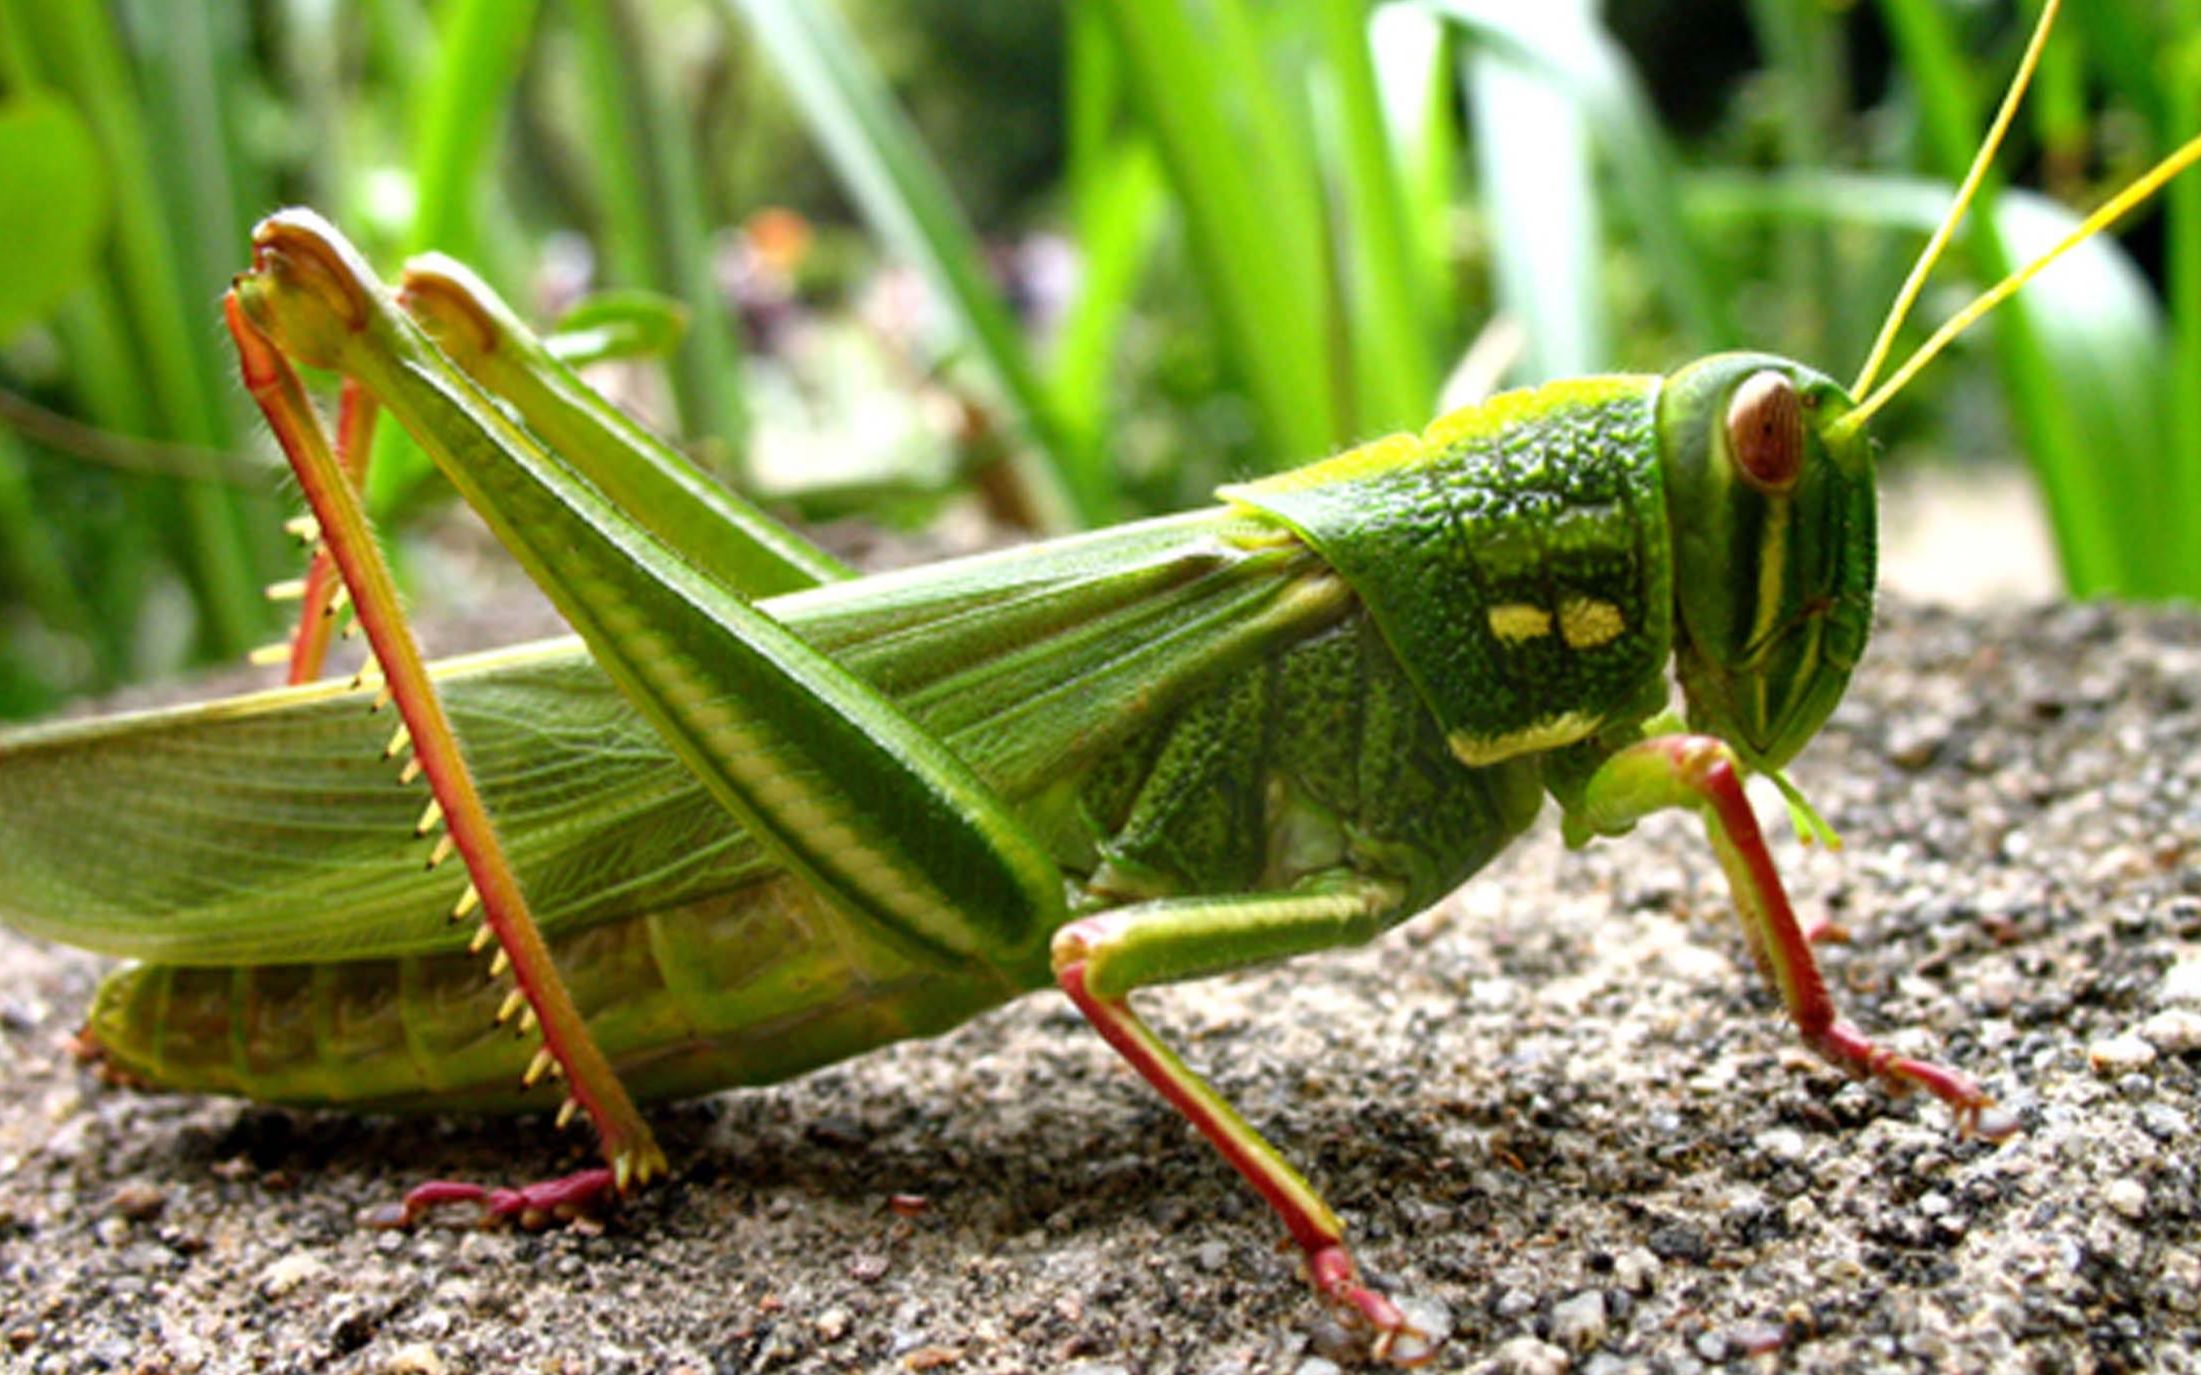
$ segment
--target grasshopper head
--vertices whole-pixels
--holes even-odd
[[[1851,398],[1831,379],[1787,360],[1756,354],[1723,354],[1697,362],[1671,376],[1663,389],[1659,420],[1675,571],[1677,668],[1692,728],[1720,736],[1754,767],[1777,771],[1810,740],[1839,699],[1869,635],[1875,574],[1875,494],[1870,437],[1835,422],[1851,408]]]

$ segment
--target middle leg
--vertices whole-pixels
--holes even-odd
[[[1434,1349],[1388,1297],[1362,1284],[1344,1238],[1343,1224],[1310,1184],[1230,1103],[1176,1054],[1129,1005],[1128,994],[1137,987],[1218,973],[1282,957],[1364,941],[1382,929],[1384,916],[1397,907],[1397,894],[1386,885],[1358,882],[1331,890],[1148,902],[1071,922],[1055,936],[1051,953],[1057,981],[1105,1040],[1200,1131],[1276,1212],[1305,1257],[1310,1279],[1319,1292],[1349,1318],[1367,1323],[1376,1332],[1375,1355],[1406,1365],[1426,1360]]]

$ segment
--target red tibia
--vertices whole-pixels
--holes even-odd
[[[620,1191],[665,1171],[665,1159],[615,1073],[589,1033],[542,940],[465,764],[408,625],[399,610],[395,589],[345,474],[339,469],[296,374],[273,344],[245,314],[234,289],[224,302],[245,382],[286,452],[353,601],[354,607],[442,814],[442,818],[479,894],[482,916],[511,962],[513,975],[541,1024],[545,1047],[565,1074],[567,1090],[594,1121]]]
[[[2015,1132],[2017,1122],[1961,1072],[1896,1054],[1840,1020],[1811,950],[1811,935],[1798,923],[1728,749],[1707,737],[1673,736],[1650,742],[1664,747],[1678,780],[1700,797],[1709,808],[1707,819],[1724,845],[1722,859],[1731,861],[1729,877],[1753,944],[1777,986],[1790,1016],[1807,1043],[1830,1062],[1854,1074],[1877,1079],[1899,1090],[1925,1088],[1950,1107],[1962,1132],[1996,1138]]]
[[[316,549],[310,560],[298,623],[293,632],[285,682],[294,686],[312,682],[320,677],[334,629],[330,603],[340,582],[333,559],[325,549]]]
[[[1156,1038],[1123,999],[1098,999],[1085,986],[1086,963],[1080,959],[1056,970],[1058,983],[1103,1038],[1146,1080],[1186,1117],[1273,1208],[1305,1255],[1311,1281],[1324,1297],[1367,1323],[1378,1333],[1377,1356],[1391,1356],[1394,1343],[1422,1336],[1388,1298],[1360,1283],[1336,1218],[1252,1128]],[[1428,1357],[1418,1354],[1408,1359],[1415,1363]]]
[[[293,634],[286,681],[292,686],[315,681],[322,673],[336,618],[331,613],[335,593],[343,585],[333,558],[325,543],[317,541],[310,561],[298,624]],[[371,454],[377,405],[357,382],[347,378],[342,387],[336,446],[337,459],[356,490],[362,485]]]

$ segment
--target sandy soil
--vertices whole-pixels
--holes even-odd
[[[1903,1050],[1942,1057],[1979,1075],[2024,1123],[2007,1144],[1957,1140],[1944,1110],[1844,1080],[1798,1049],[1744,955],[1716,867],[1694,826],[1676,819],[1572,856],[1546,835],[1378,946],[1156,994],[1149,1012],[1329,1194],[1378,1280],[1451,1331],[1435,1368],[1506,1371],[2192,1371],[2201,1365],[2201,1202],[2194,1134],[2201,1038],[2201,617],[2082,608],[1965,615],[1896,608],[1852,694],[1796,776],[1851,844],[1837,857],[1777,844],[1804,905],[1833,912],[1857,937],[1823,957],[1847,1013]],[[319,1117],[105,1088],[63,1051],[100,968],[97,960],[0,937],[0,1367],[24,1371],[732,1372],[809,1370],[1323,1373],[1359,1355],[1303,1288],[1262,1207],[1053,997],[1033,998],[937,1042],[905,1046],[774,1090],[723,1096],[659,1115],[680,1173],[591,1232],[364,1231],[355,1216],[425,1175],[540,1176],[583,1161],[544,1124]]]

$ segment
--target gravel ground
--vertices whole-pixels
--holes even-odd
[[[2201,617],[2085,608],[1965,615],[1894,608],[1851,696],[1796,776],[1851,844],[1837,857],[1777,844],[1803,904],[1830,909],[1857,937],[1823,956],[1845,1011],[1869,1030],[1979,1074],[2025,1124],[2005,1145],[1958,1141],[1943,1109],[1845,1081],[1798,1050],[1748,963],[1702,837],[1678,819],[1570,857],[1546,834],[1378,947],[1154,994],[1147,1008],[1348,1217],[1367,1269],[1452,1332],[1436,1369],[1531,1371],[2201,1370],[2201,1195],[2193,1146],[2201,1006]],[[1359,1359],[1296,1279],[1276,1226],[1237,1181],[1052,997],[1033,998],[936,1042],[900,1047],[775,1090],[723,1096],[658,1115],[679,1174],[590,1232],[365,1231],[354,1218],[424,1176],[537,1177],[582,1163],[544,1124],[313,1116],[106,1088],[64,1051],[100,962],[0,936],[0,1366],[25,1371],[745,1372],[750,1370],[1323,1372]]]

